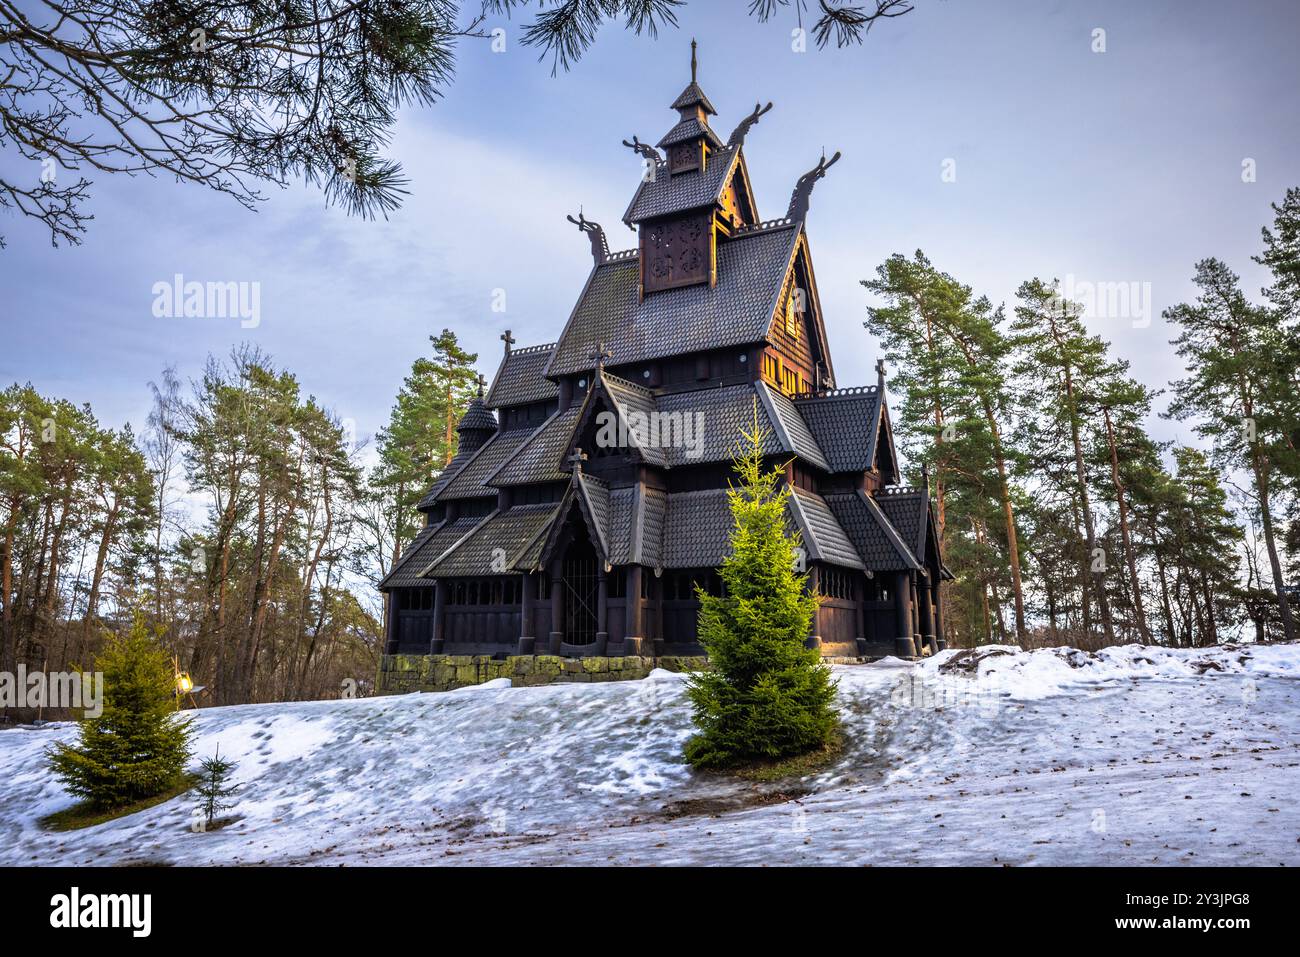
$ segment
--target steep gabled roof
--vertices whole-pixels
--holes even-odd
[[[794,397],[793,402],[826,456],[831,472],[859,472],[871,469],[879,436],[882,411],[882,395],[876,386],[869,386],[816,393]]]
[[[765,433],[764,451],[766,455],[790,454],[829,472],[826,458],[794,405],[783,395],[761,382],[657,395],[646,389],[604,372],[590,392],[571,443],[585,443],[594,422],[593,411],[600,404],[612,404],[622,426],[616,438],[648,464],[669,468],[731,461],[741,430],[750,426],[756,408]],[[563,461],[568,450],[560,454],[561,471],[568,471]]]
[[[680,110],[695,106],[701,106],[709,115],[717,115],[717,112],[696,81],[692,80],[689,84],[673,102],[670,108]]]
[[[420,511],[428,511],[434,506],[441,493],[456,477],[459,473],[481,448],[474,450],[459,450],[452,460],[437,477],[416,506]]]
[[[540,426],[507,458],[496,472],[487,477],[487,484],[497,487],[552,481],[566,480],[568,476],[562,469],[562,456],[569,449],[579,415],[585,405],[575,404],[564,411],[555,413]]]
[[[686,141],[703,137],[715,149],[722,149],[724,144],[714,131],[707,124],[702,122],[697,117],[688,117],[676,124],[656,145],[660,148],[665,148]]]
[[[407,547],[392,570],[379,585],[380,591],[393,588],[426,586],[430,583],[419,575],[432,561],[438,558],[482,521],[481,517],[471,517],[424,527]]]
[[[573,509],[577,510],[588,532],[588,536],[601,560],[612,563],[610,540],[611,496],[609,486],[600,479],[579,472],[572,480],[561,499],[546,533],[543,537],[544,545],[532,556],[533,549],[526,549],[525,553],[532,557],[535,565],[549,560],[558,542],[567,517]]]
[[[789,398],[760,381],[756,385],[757,393],[769,410],[769,419],[776,431],[783,450],[793,452],[805,460],[825,470],[830,471],[828,461],[805,421]]]
[[[694,170],[672,175],[665,160],[657,164],[654,177],[641,181],[623,217],[623,222],[630,225],[644,220],[671,215],[697,208],[712,206],[719,201],[735,170],[741,155],[740,147],[722,147],[710,156],[705,171]]]
[[[809,559],[855,569],[865,569],[864,563],[825,500],[820,496],[800,488],[793,488],[789,501],[789,510],[800,530]]]
[[[528,428],[499,432],[479,449],[460,469],[455,478],[442,489],[435,498],[439,501],[448,501],[460,499],[495,496],[496,489],[486,484],[487,479],[535,432]]]
[[[717,348],[762,342],[767,334],[800,234],[799,224],[783,223],[773,226],[746,229],[718,244],[717,285],[699,284],[656,292],[642,299],[639,293],[639,262],[636,256],[606,261],[594,269],[556,347],[545,374],[559,376],[594,369],[592,353],[601,342],[611,354],[610,366]]]
[[[876,494],[875,499],[886,516],[915,556],[923,562],[926,554],[925,548],[930,506],[929,500],[925,490],[911,487],[886,487]]]
[[[846,534],[867,569],[875,571],[885,571],[919,569],[921,565],[910,548],[872,497],[860,490],[854,492],[827,494],[824,499],[839,524]]]
[[[513,349],[504,356],[484,401],[490,408],[496,408],[552,399],[558,397],[558,385],[544,377],[544,371],[556,346],[552,344]]]
[[[506,511],[498,511],[477,522],[471,531],[458,540],[420,572],[422,578],[476,577],[509,573],[540,531],[548,527],[556,512],[556,504],[517,506]]]

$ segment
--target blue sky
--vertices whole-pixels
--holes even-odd
[[[171,363],[186,377],[242,340],[259,344],[364,436],[382,425],[409,364],[443,326],[454,328],[491,376],[508,326],[522,345],[556,339],[591,266],[586,239],[564,219],[579,209],[606,226],[614,250],[635,245],[619,220],[640,175],[637,159],[619,143],[633,134],[654,143],[674,122],[668,105],[689,79],[689,39],[700,42],[700,82],[721,114],[713,123],[723,137],[760,100],[776,106],[750,134],[745,151],[763,217],[782,215],[794,182],[827,149],[845,156],[815,190],[808,229],[840,385],[870,382],[878,348],[861,326],[869,296],[859,285],[887,255],[923,248],[937,265],[1010,307],[1018,282],[1033,276],[1150,283],[1153,321],[1145,329],[1115,318],[1090,322],[1150,385],[1180,374],[1159,311],[1190,296],[1193,262],[1216,254],[1242,273],[1252,294],[1265,279],[1251,261],[1272,202],[1300,181],[1300,128],[1293,103],[1300,84],[1300,5],[1293,2],[963,2],[917,0],[914,14],[880,24],[862,48],[791,51],[792,10],[765,26],[746,18],[746,4],[692,1],[657,41],[610,26],[572,72],[556,76],[516,41],[520,24],[506,21],[507,51],[494,55],[482,41],[462,44],[456,81],[441,105],[404,111],[391,150],[411,178],[412,196],[387,222],[350,219],[306,185],[274,190],[256,214],[199,188],[146,178],[105,177],[94,185],[90,231],[81,247],[52,249],[34,223],[6,217],[0,224],[10,246],[0,254],[0,382],[31,380],[42,392],[91,403],[104,423],[141,425],[149,404],[146,383]],[[178,273],[190,280],[261,283],[261,325],[243,330],[236,319],[156,318],[151,287]],[[1158,436],[1190,438],[1186,426],[1155,421]],[[505,290],[506,313],[492,311],[494,290]],[[1242,162],[1253,159],[1257,179],[1243,183]],[[1096,29],[1105,30],[1105,53],[1093,52]],[[20,172],[12,157],[1,158],[7,176]],[[951,159],[955,182],[940,176]]]

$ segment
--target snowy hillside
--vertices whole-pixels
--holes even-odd
[[[228,863],[351,864],[535,863],[1136,864],[1300,864],[1300,812],[1293,797],[1300,763],[1300,646],[1174,651],[1130,646],[1093,654],[1061,649],[1029,653],[998,647],[943,654],[918,665],[893,660],[836,669],[848,743],[844,756],[824,774],[776,787],[692,774],[678,759],[691,725],[680,676],[658,671],[645,681],[513,688],[492,684],[443,694],[210,709],[198,713],[197,752],[234,758],[244,787],[231,826],[209,833],[190,832],[192,798],[181,797],[123,820],[69,834],[45,833],[36,820],[72,802],[46,771],[42,749],[75,733],[72,724],[0,732],[0,864]]]

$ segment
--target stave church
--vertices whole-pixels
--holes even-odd
[[[800,535],[809,584],[824,596],[807,642],[827,656],[922,656],[944,648],[941,581],[952,577],[943,564],[928,486],[903,486],[880,363],[875,385],[837,388],[805,227],[813,188],[840,157],[823,158],[795,184],[783,217],[761,220],[746,165],[746,138],[772,105],[758,106],[723,140],[711,126],[716,111],[698,83],[693,43],[690,82],[671,104],[677,119],[654,147],[636,137],[624,142],[640,162],[640,175],[622,221],[638,235],[635,249],[611,253],[603,228],[583,215],[570,219],[591,244],[592,270],[556,343],[518,347],[508,330],[496,378],[470,404],[458,426],[458,453],[418,504],[427,521],[384,580],[387,654],[531,655],[698,655],[696,585],[717,594],[732,523],[726,494],[740,430],[760,418],[769,462],[782,468],[789,488],[788,527]]]

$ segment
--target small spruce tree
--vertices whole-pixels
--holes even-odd
[[[237,763],[220,758],[218,747],[213,757],[204,759],[200,765],[200,780],[195,789],[201,799],[199,807],[204,816],[207,825],[211,825],[218,814],[235,806],[227,800],[238,791],[240,786],[229,782],[230,776],[237,767]]]
[[[836,689],[817,651],[805,645],[821,597],[806,588],[806,574],[795,573],[795,551],[800,545],[799,537],[787,528],[786,506],[791,490],[783,486],[781,469],[764,470],[763,451],[766,432],[755,409],[751,425],[743,434],[733,461],[739,480],[728,493],[734,525],[730,540],[731,552],[718,571],[724,586],[722,596],[714,596],[697,587],[700,639],[709,655],[711,669],[693,674],[687,688],[698,732],[686,745],[686,759],[697,768],[719,768],[753,761],[774,760],[814,751],[828,744],[838,721],[831,703]]]
[[[69,792],[100,808],[117,808],[164,792],[181,782],[190,753],[191,719],[180,719],[175,713],[175,677],[172,663],[149,632],[142,616],[137,613],[130,631],[124,636],[110,636],[95,662],[95,670],[102,673],[104,693],[102,713],[96,717],[86,717],[81,723],[78,745],[60,743],[47,752],[53,771]]]

